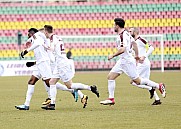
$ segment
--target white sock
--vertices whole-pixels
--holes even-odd
[[[56,85],[50,85],[50,92],[51,100],[51,104],[55,104],[56,96],[57,92]]]
[[[155,90],[154,92],[154,96],[155,100],[160,100],[160,99],[157,93],[156,92]]]
[[[108,86],[109,98],[114,98],[115,84],[115,80],[108,80]]]
[[[73,93],[74,90],[73,89],[69,89],[64,85],[58,82],[56,84],[56,88],[63,91],[68,91],[72,93]]]
[[[36,86],[28,84],[28,87],[26,95],[26,99],[24,105],[29,106],[30,104],[31,99],[34,92],[34,87]]]
[[[50,86],[49,88],[43,80],[43,83],[46,91],[48,95],[48,98],[50,98]]]
[[[91,90],[90,86],[80,83],[72,83],[71,89],[72,87],[72,89],[83,90]]]
[[[144,85],[137,85],[137,84],[133,82],[132,84],[133,86],[137,86],[139,88],[150,90],[152,89],[152,87]]]
[[[145,78],[141,78],[141,82],[140,83],[141,85],[145,85],[159,89],[159,84],[150,80]]]
[[[79,98],[83,98],[84,94],[79,90],[78,91],[78,95],[81,97]]]

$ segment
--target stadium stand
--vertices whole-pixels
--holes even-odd
[[[181,17],[181,4],[180,0],[165,0],[153,1],[149,0],[129,1],[123,0],[125,1],[101,2],[42,2],[34,3],[36,2],[20,3],[0,3],[0,52],[0,60],[19,60],[19,50],[23,49],[25,45],[17,46],[17,32],[19,31],[23,34],[22,42],[25,42],[27,38],[27,30],[31,27],[42,28],[45,24],[49,24],[53,25],[55,32],[61,35],[111,35],[115,33],[112,31],[113,21],[114,17],[123,17],[126,21],[126,27],[130,27],[134,26],[140,28],[141,34],[164,34],[164,60],[166,69],[181,69]],[[117,59],[115,59],[110,62],[107,61],[107,55],[113,51],[115,51],[114,45],[114,41],[110,40],[95,41],[95,39],[88,39],[82,42],[74,39],[65,40],[66,48],[73,48],[72,51],[75,62],[75,66],[77,70],[108,69],[112,67]],[[160,44],[158,41],[150,41],[156,49],[150,57],[151,61],[151,66],[153,69],[157,69],[161,67],[160,60],[161,59]],[[33,59],[33,53],[29,53],[25,59]]]

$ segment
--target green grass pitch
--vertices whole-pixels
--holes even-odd
[[[30,77],[0,77],[0,99],[1,103],[0,110],[0,129],[181,129],[181,71],[167,71],[163,73],[157,72],[151,72],[151,79],[157,82],[163,82],[166,84],[167,92],[167,98],[162,98],[159,92],[157,92],[162,100],[162,105],[156,106],[152,106],[151,104],[154,100],[149,100],[149,92],[145,90],[134,87],[129,84],[129,78],[125,75],[121,75],[116,81],[116,85],[115,98],[116,104],[113,106],[104,106],[99,104],[99,101],[106,99],[108,97],[107,86],[107,76],[108,72],[77,72],[73,82],[79,82],[87,84],[97,84],[100,94],[100,98],[97,98],[92,92],[88,91],[82,91],[89,96],[88,105],[84,110],[79,98],[77,104],[70,93],[63,91],[58,91],[57,97],[56,110],[54,111],[47,111],[40,108],[42,106],[41,104],[47,97],[44,86],[40,80],[36,85],[35,90],[34,96],[33,95],[29,111],[20,111],[15,109],[14,106],[24,103],[27,86],[27,82]]]

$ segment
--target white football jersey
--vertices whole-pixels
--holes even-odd
[[[126,60],[130,60],[131,59],[132,60],[133,59],[132,52],[132,43],[134,40],[134,39],[128,32],[124,30],[124,31],[117,36],[116,45],[117,43],[117,49],[120,49],[120,47],[125,47],[125,49],[124,53],[120,54],[120,59]]]
[[[139,36],[135,41],[136,41],[138,48],[139,53],[139,57],[145,56],[147,51],[146,48],[147,40],[146,40],[143,38]]]
[[[65,47],[64,48],[64,43],[60,36],[56,35],[52,35],[50,38],[50,46],[53,50],[54,55],[55,53],[55,58],[56,62],[58,65],[56,66],[61,67],[62,67],[67,65],[68,59],[66,56]]]
[[[45,41],[40,35],[39,31],[38,33],[36,33],[31,37],[29,37],[31,38],[27,40],[32,42],[30,43],[32,44],[30,48],[26,49],[29,51],[33,51],[32,50],[34,51],[34,55],[36,59],[36,63],[39,64],[39,63],[44,61],[48,61],[50,60],[46,49],[45,49],[43,45],[44,45]]]

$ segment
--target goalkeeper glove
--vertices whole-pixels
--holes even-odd
[[[30,67],[36,64],[36,62],[26,62],[26,66],[29,67]]]
[[[24,57],[28,52],[29,51],[25,50],[21,52],[20,55],[23,59]]]

